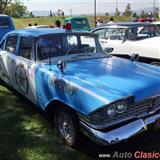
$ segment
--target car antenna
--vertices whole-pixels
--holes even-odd
[[[51,56],[51,39],[49,42],[49,63],[50,69],[49,69],[51,72],[51,63],[52,65]]]

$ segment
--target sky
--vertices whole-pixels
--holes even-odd
[[[55,12],[59,9],[61,9],[63,10],[65,14],[70,14],[72,9],[72,14],[92,14],[94,10],[94,0],[21,0],[28,8],[31,11],[40,10],[44,10],[48,11],[51,10]],[[129,3],[131,4],[131,9],[134,10],[138,10],[144,8],[153,7],[154,1],[156,1],[156,6],[159,7],[160,1],[160,0],[100,0],[96,0],[97,4],[97,13],[99,13],[114,12],[116,7],[116,1],[117,1],[117,5],[119,10],[122,11],[124,10],[128,2]]]

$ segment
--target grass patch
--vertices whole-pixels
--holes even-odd
[[[28,25],[30,22],[33,26],[36,22],[39,25],[54,25],[54,22],[58,19],[60,20],[62,25],[64,24],[64,19],[61,17],[42,17],[38,18],[37,17],[33,18],[13,18],[14,23],[17,29],[19,28],[23,28],[28,26]],[[114,20],[118,22],[130,21],[131,17],[116,16],[115,18],[114,16]],[[94,27],[94,18],[93,16],[89,16],[88,18],[89,20],[89,24],[90,22],[91,27]],[[98,16],[102,18],[104,23],[107,23],[108,22],[110,17],[106,16]]]
[[[0,110],[0,154],[1,160],[57,160],[61,159],[80,160],[89,159],[88,157],[81,153],[59,142],[54,130],[50,125],[40,113],[38,109],[30,107],[17,97],[15,96],[4,87],[0,86],[0,103],[1,101]]]
[[[25,102],[21,99],[17,97],[12,93],[5,88],[0,86],[0,144],[0,160],[91,160],[98,159],[99,154],[110,154],[111,156],[116,152],[121,153],[130,152],[134,156],[135,151],[154,152],[152,151],[160,152],[160,140],[159,136],[160,134],[160,130],[151,130],[147,132],[134,137],[125,142],[122,142],[114,145],[103,147],[105,146],[100,146],[90,141],[84,137],[82,138],[81,145],[74,149],[67,146],[60,142],[52,126],[44,117],[39,110],[34,107],[29,106],[29,104]]]

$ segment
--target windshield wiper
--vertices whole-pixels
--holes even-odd
[[[87,56],[93,56],[95,54],[91,53],[83,53],[81,54],[77,54],[73,57],[72,58],[82,57]]]
[[[68,49],[64,56],[68,55],[74,48],[78,48],[77,47],[76,45]]]

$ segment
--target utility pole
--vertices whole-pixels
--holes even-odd
[[[96,25],[96,0],[94,0],[94,15],[95,27]]]
[[[156,0],[153,0],[153,16],[155,16],[156,10]]]
[[[116,0],[116,11],[118,8],[118,0]]]
[[[72,9],[70,9],[70,15],[72,18]]]

